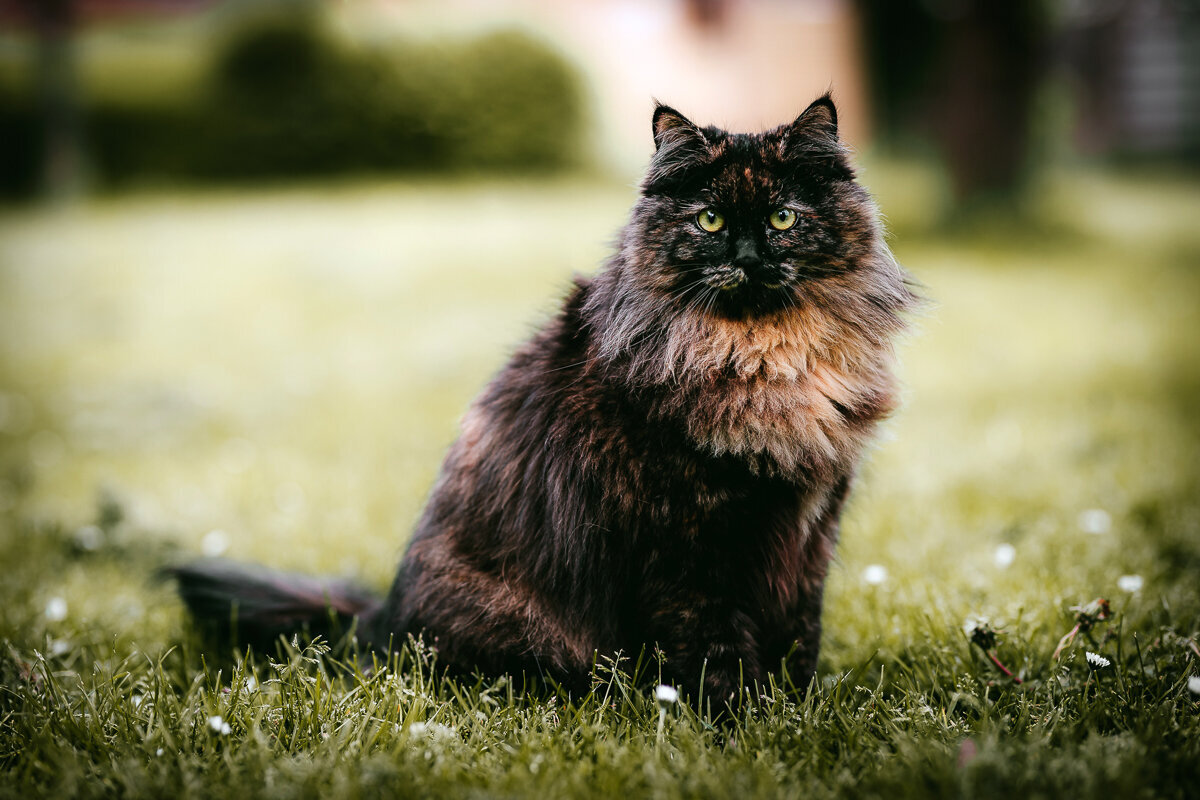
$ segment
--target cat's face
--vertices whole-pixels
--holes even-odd
[[[660,105],[654,115],[655,152],[634,217],[634,263],[641,285],[677,303],[721,316],[748,317],[792,306],[807,283],[850,271],[876,235],[874,211],[864,191],[857,186],[837,138],[835,108],[827,96],[816,101],[793,123],[762,134],[730,134],[712,127],[700,129],[673,109]]]

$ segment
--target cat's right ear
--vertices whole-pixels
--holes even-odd
[[[703,132],[682,114],[669,106],[657,103],[652,120],[652,128],[656,151],[651,163],[645,184],[646,188],[650,189],[674,178],[691,167],[699,165],[708,160],[709,143]]]
[[[653,114],[652,125],[655,146],[657,152],[664,147],[681,146],[695,146],[703,149],[707,143],[703,133],[689,120],[679,112],[669,106],[658,103]]]

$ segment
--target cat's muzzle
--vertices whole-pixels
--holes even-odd
[[[736,289],[744,284],[748,279],[746,272],[742,268],[736,267],[731,267],[713,278],[709,283],[713,286],[724,291],[728,291]]]

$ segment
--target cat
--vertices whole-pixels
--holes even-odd
[[[358,636],[380,647],[418,633],[437,650],[439,662],[460,671],[541,675],[582,692],[590,683],[595,658],[658,648],[664,679],[692,695],[727,701],[782,669],[800,687],[814,676],[820,638],[823,587],[857,465],[878,423],[896,407],[893,344],[917,298],[910,280],[887,249],[875,206],[856,178],[838,135],[836,107],[827,93],[791,123],[761,134],[736,134],[697,125],[667,105],[657,105],[652,120],[655,152],[615,254],[594,278],[577,278],[559,313],[515,354],[467,411],[385,600],[347,586],[213,561],[174,568],[182,596],[197,616],[221,623],[236,614],[239,638],[261,646],[301,626],[322,632],[330,621],[357,619]]]

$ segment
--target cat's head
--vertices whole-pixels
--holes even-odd
[[[836,107],[827,94],[814,102],[791,123],[760,134],[732,134],[714,127],[700,127],[669,106],[659,105],[652,116],[655,150],[625,242],[630,278],[662,299],[708,313],[741,319],[784,310],[814,283],[856,270],[881,245],[874,207],[865,191],[854,182],[854,174],[838,137]]]

